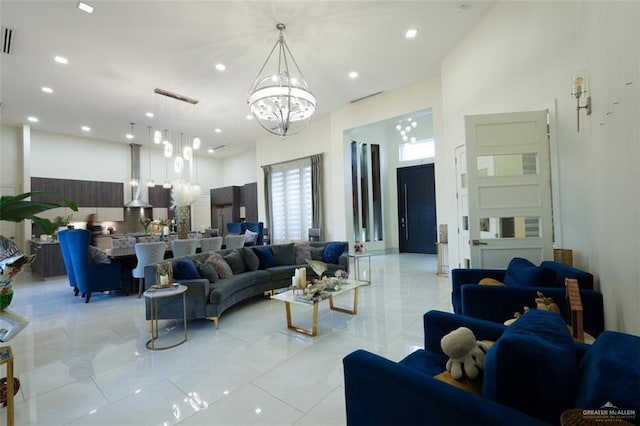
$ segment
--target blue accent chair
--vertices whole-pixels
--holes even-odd
[[[571,409],[601,410],[613,405],[619,410],[635,411],[634,417],[625,419],[634,424],[640,423],[640,367],[637,362],[640,356],[640,337],[612,331],[604,331],[591,346],[573,341],[567,327],[559,315],[548,311],[534,310],[523,315],[509,327],[500,324],[445,312],[431,311],[424,315],[424,349],[419,349],[397,362],[364,350],[356,350],[343,359],[347,425],[351,426],[366,425],[537,425],[560,424],[561,415]],[[471,329],[478,340],[495,341],[487,353],[477,394],[433,377],[444,371],[448,357],[441,351],[440,340],[449,332],[463,326]]]
[[[89,303],[93,292],[100,292],[114,290],[123,290],[131,287],[131,270],[124,269],[120,262],[105,264],[107,263],[94,263],[90,260],[89,253],[89,247],[91,236],[89,231],[82,229],[74,230],[60,231],[63,235],[63,241],[66,240],[68,254],[75,278],[77,289],[85,296],[85,303]]]
[[[256,240],[255,245],[263,245],[264,241],[264,222],[258,222],[255,223],[251,222],[246,222],[240,223],[230,222],[226,224],[227,228],[228,234],[244,234],[247,229],[258,234]]]
[[[514,258],[506,269],[455,269],[451,270],[452,290],[452,303],[454,313],[501,323],[513,317],[514,312],[522,312],[524,306],[535,308],[534,300],[537,296],[537,291],[541,291],[547,297],[551,297],[559,307],[563,317],[568,320],[570,316],[570,311],[565,294],[565,277],[578,280],[584,313],[584,329],[596,338],[604,329],[604,308],[602,294],[593,289],[593,275],[585,271],[555,261],[543,261],[539,267],[523,258]],[[502,282],[506,286],[478,285],[483,278],[491,278]]]
[[[67,240],[67,230],[62,230],[58,232],[58,237],[59,243],[63,257],[65,268],[68,278],[69,284],[74,290],[74,296],[77,296],[79,292],[76,281],[75,275],[71,261]]]

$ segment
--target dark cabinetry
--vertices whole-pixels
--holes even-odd
[[[249,222],[258,222],[257,199],[257,183],[250,183],[242,186],[230,186],[219,188],[211,189],[210,194],[211,198],[212,216],[213,227],[219,229],[226,234],[226,223],[231,222],[239,222],[242,218]],[[242,210],[245,217],[240,216]]]
[[[164,189],[162,185],[157,185],[148,189],[149,204],[157,208],[169,208],[171,205],[171,189]]]
[[[31,266],[32,271],[44,278],[66,274],[64,263],[59,243],[42,243],[34,241],[31,241],[31,253],[37,255]]]
[[[37,191],[42,190],[51,191],[61,195],[74,202],[80,207],[122,207],[124,204],[123,183],[78,180],[31,177],[31,191]],[[59,201],[53,196],[48,194],[40,194],[31,198],[35,201],[46,201],[55,202]]]

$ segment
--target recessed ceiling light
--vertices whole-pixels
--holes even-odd
[[[214,149],[210,148],[209,150],[208,148],[208,153],[213,153],[216,151]]]
[[[252,120],[254,118],[253,115],[249,114],[247,116],[246,114],[246,119],[248,120]]]
[[[348,75],[349,77],[349,78],[353,79],[357,78],[359,74],[355,71],[351,71],[351,73],[350,71]]]
[[[221,133],[222,130],[220,128],[216,128],[215,130],[214,128],[214,132],[217,133]]]
[[[80,0],[77,4],[77,8],[89,14],[92,14],[94,10],[94,7],[88,4],[81,1]]]
[[[40,121],[39,120],[37,117],[30,116],[26,119],[30,122],[36,123]]]
[[[224,71],[226,68],[225,64],[219,63],[215,65],[216,70],[220,71]]]
[[[409,29],[405,34],[405,38],[410,39],[412,39],[416,37],[418,32],[418,30],[416,29]]]
[[[60,56],[55,56],[54,59],[57,62],[61,64],[66,64],[68,63],[68,59],[64,57]]]
[[[91,130],[92,129],[88,126],[83,126],[82,125],[81,130],[87,132]]]
[[[153,116],[154,118],[154,113],[150,112],[146,112],[148,113],[145,113],[146,117],[152,118]]]
[[[48,87],[43,87],[41,88],[42,92],[51,94],[52,92],[53,94],[53,89],[52,89]]]
[[[134,135],[129,133],[130,134],[126,134],[125,137],[130,140],[134,138]]]

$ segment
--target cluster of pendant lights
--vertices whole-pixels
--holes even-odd
[[[180,130],[174,131],[172,135],[168,129],[163,130],[157,129],[153,131],[153,142],[158,145],[163,143],[164,147],[164,155],[168,160],[174,156],[175,144],[178,144],[178,149],[182,151],[175,156],[173,164],[175,173],[183,173],[185,161],[189,162],[193,160],[193,151],[201,148],[201,139],[195,133],[195,121],[196,115],[195,106],[199,102],[197,100],[162,89],[156,88],[154,93],[179,101],[191,104],[193,105],[194,137],[185,136],[185,132]],[[173,136],[174,142],[170,141]],[[177,127],[180,127],[178,122]],[[181,121],[176,119],[177,122]]]
[[[416,137],[410,136],[409,135],[413,129],[417,127],[417,122],[411,118],[407,118],[405,124],[401,121],[397,124],[395,128],[399,132],[401,137],[404,142],[410,141],[411,142],[416,142]]]

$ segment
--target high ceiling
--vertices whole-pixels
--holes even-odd
[[[92,15],[76,9],[77,0],[0,0],[1,27],[13,30],[10,54],[0,53],[1,86],[0,95],[2,124],[22,125],[30,115],[39,119],[32,129],[128,144],[125,134],[131,131],[130,122],[135,122],[134,133],[137,143],[148,144],[147,126],[171,126],[158,121],[192,122],[203,142],[202,154],[223,158],[253,148],[257,138],[267,134],[255,121],[248,121],[247,92],[277,38],[276,23],[286,23],[285,39],[318,102],[316,117],[320,117],[355,100],[380,91],[387,92],[439,73],[441,59],[477,22],[491,6],[492,1],[322,1],[153,1],[86,0],[96,9]],[[170,117],[173,106],[153,93],[154,88],[161,88],[200,100],[196,108],[183,108]],[[419,30],[416,38],[408,41],[403,35],[410,27]],[[68,58],[68,64],[62,65],[53,61],[56,54]],[[207,154],[207,148],[227,145],[214,154]],[[348,77],[349,71],[358,71],[359,77],[353,80]],[[223,63],[227,70],[219,71],[213,66]],[[43,93],[42,87],[52,88],[54,93]],[[146,118],[145,112],[155,112],[155,118]],[[87,132],[80,130],[83,125],[92,128]]]

